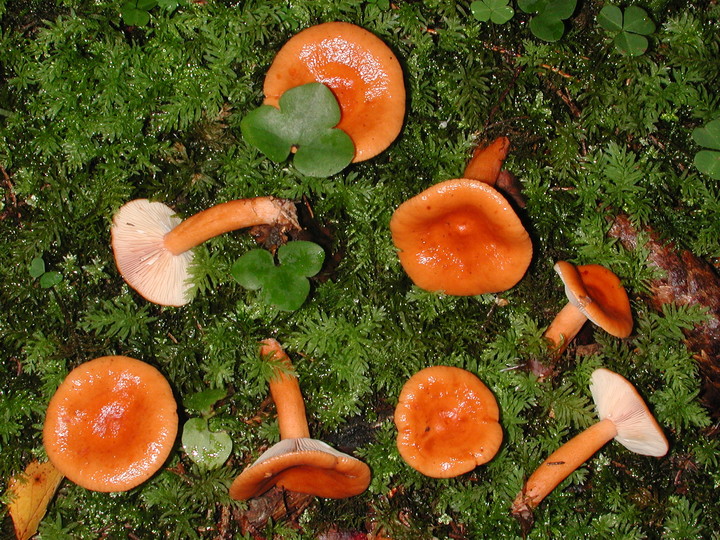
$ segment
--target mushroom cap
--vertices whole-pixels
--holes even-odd
[[[393,241],[398,250],[401,264],[414,283],[424,289],[454,295],[473,295],[504,291],[514,286],[526,272],[532,257],[532,242],[526,230],[510,204],[497,190],[483,182],[470,179],[452,179],[437,184],[401,204],[394,213],[390,222]]]
[[[279,99],[284,92],[294,87],[313,82],[323,83],[330,88],[338,101],[341,111],[341,120],[337,127],[345,131],[351,138],[355,146],[354,162],[366,160],[382,152],[393,142],[400,132],[404,121],[406,96],[402,68],[394,54],[382,40],[370,32],[354,24],[343,22],[327,22],[310,27],[296,34],[281,48],[267,72],[264,84],[265,104],[277,107]]]
[[[138,199],[126,203],[116,212],[111,229],[112,246],[117,267],[121,275],[130,286],[146,299],[159,305],[181,306],[189,302],[191,285],[189,269],[194,253],[190,250],[175,256],[164,246],[164,236],[182,222],[171,208],[160,202],[151,202],[146,199]]]
[[[394,420],[398,430],[397,447],[404,460],[412,467],[427,476],[438,478],[454,477],[469,471],[493,458],[501,445],[503,434],[499,421],[499,409],[494,396],[484,383],[475,375],[463,369],[446,366],[434,366],[423,369],[411,377],[402,388],[394,415]]]
[[[43,441],[48,457],[58,470],[72,481],[86,489],[103,492],[126,491],[140,484],[154,474],[166,460],[173,446],[178,428],[177,406],[170,386],[164,376],[154,367],[144,362],[125,356],[104,356],[82,364],[70,372],[49,402],[43,430]]]
[[[594,371],[591,376],[590,388],[600,420],[609,419],[614,423],[617,429],[616,440],[634,453],[658,457],[665,455],[668,450],[668,442],[661,428],[648,408],[643,399],[632,384],[619,374],[604,368],[600,368]]]
[[[292,491],[314,495],[326,498],[347,498],[361,493],[368,487],[371,477],[370,469],[366,464],[347,454],[338,451],[321,441],[309,438],[290,438],[282,440],[267,450],[251,465],[246,468],[233,482],[230,488],[230,496],[237,500],[245,500],[261,495],[276,485]]]
[[[633,322],[630,304],[627,294],[619,278],[610,270],[600,265],[594,264],[577,266],[565,261],[560,261],[555,264],[554,268],[563,281],[568,300],[582,312],[586,317],[612,335],[617,337],[624,338],[629,336],[632,330]]]

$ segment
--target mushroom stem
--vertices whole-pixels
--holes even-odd
[[[199,245],[209,239],[224,233],[238,229],[260,225],[269,225],[276,224],[297,226],[294,210],[290,201],[269,196],[234,200],[219,204],[196,214],[185,220],[164,236],[164,247],[174,255],[179,255]]]
[[[602,447],[617,435],[618,431],[616,425],[610,420],[606,418],[598,422],[568,441],[549,456],[528,479],[523,489],[517,496],[512,506],[512,514],[519,515],[534,508],[561,482]]]
[[[579,310],[576,306],[569,302],[565,306],[556,316],[546,330],[544,336],[552,345],[554,354],[559,355],[563,353],[567,346],[574,338],[588,319],[586,315]]]
[[[309,438],[309,429],[306,417],[304,402],[296,376],[289,375],[278,370],[270,382],[270,391],[277,410],[281,439],[298,438]],[[272,339],[266,339],[261,342],[261,355],[281,360],[290,368],[292,367],[290,359],[276,340]]]

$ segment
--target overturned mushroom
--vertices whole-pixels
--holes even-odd
[[[232,230],[260,225],[273,225],[283,228],[299,228],[294,205],[289,201],[272,197],[259,197],[236,200],[219,204],[192,216],[184,221],[177,217],[172,209],[163,203],[140,199],[128,202],[115,213],[111,230],[113,252],[119,272],[130,286],[149,301],[163,305],[180,306],[190,302],[189,292],[191,288],[189,268],[193,258],[192,249],[209,239]]]
[[[565,261],[559,261],[553,266],[565,285],[565,292],[569,301],[553,320],[544,334],[551,344],[556,355],[561,354],[576,335],[588,319],[612,335],[621,338],[628,337],[632,331],[633,323],[630,305],[627,294],[618,277],[611,271],[603,266],[594,264],[577,266]]]
[[[433,366],[422,370],[411,377],[402,388],[394,415],[394,420],[398,430],[397,447],[406,463],[426,476],[438,478],[449,478],[465,473],[493,459],[504,437],[499,421],[499,409],[494,396],[481,380],[473,374],[463,369],[446,366]]]
[[[668,443],[661,428],[632,384],[620,375],[607,369],[601,368],[592,373],[590,383],[590,388],[600,420],[595,424],[570,440],[550,455],[528,479],[512,506],[512,513],[522,521],[527,522],[532,520],[532,510],[561,482],[613,438],[634,453],[657,457],[665,455],[668,449]]]
[[[125,491],[137,486],[154,474],[167,459],[174,443],[178,427],[177,407],[172,390],[164,376],[154,367],[144,362],[125,356],[104,356],[82,364],[70,372],[49,402],[43,429],[43,442],[49,459],[58,470],[70,480],[87,489],[104,492]]]
[[[235,479],[230,488],[230,497],[239,500],[245,500],[261,495],[276,485],[288,490],[328,498],[346,498],[362,493],[369,485],[371,475],[369,467],[364,463],[344,453],[338,451],[321,441],[310,438],[303,400],[296,377],[279,371],[270,382],[270,391],[277,408],[281,441],[267,450]],[[290,359],[276,340],[269,339],[262,342],[261,354],[281,360],[290,368]]]
[[[265,104],[277,107],[280,98],[286,90],[311,82],[320,82],[329,87],[337,99],[341,109],[341,120],[337,126],[350,136],[355,146],[355,155],[353,161],[358,162],[374,157],[390,145],[400,133],[404,119],[406,98],[402,68],[394,54],[382,40],[363,28],[347,22],[328,22],[310,27],[293,36],[279,51],[267,73],[264,84]]]
[[[454,179],[439,183],[401,204],[393,214],[390,224],[393,241],[398,250],[401,264],[414,283],[425,290],[442,292],[452,295],[474,295],[504,291],[514,286],[526,272],[532,257],[532,242],[522,223],[508,201],[492,187],[483,182],[470,179]]]

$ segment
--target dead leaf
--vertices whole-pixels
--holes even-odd
[[[16,539],[21,540],[27,540],[36,534],[39,523],[45,514],[49,503],[56,491],[63,476],[50,462],[41,463],[36,460],[28,464],[24,472],[11,478],[9,482],[8,492],[14,496],[8,506],[15,527]]]

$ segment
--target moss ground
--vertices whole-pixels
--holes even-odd
[[[645,55],[621,56],[596,20],[602,2],[580,2],[557,43],[535,39],[521,10],[505,25],[474,20],[467,1],[201,1],[151,9],[148,25],[128,27],[116,3],[105,0],[0,0],[0,345],[0,488],[32,458],[43,456],[41,430],[45,406],[62,378],[77,364],[105,354],[124,354],[151,362],[168,377],[178,398],[182,421],[188,417],[182,400],[205,387],[228,390],[212,421],[231,434],[235,449],[224,467],[204,472],[189,460],[178,443],[165,469],[145,484],[127,493],[100,495],[64,482],[39,529],[43,538],[149,538],[314,537],[334,531],[364,532],[396,538],[517,538],[522,532],[508,510],[525,477],[559,444],[594,420],[587,378],[600,365],[618,371],[638,386],[667,432],[672,450],[662,459],[635,456],[612,442],[553,492],[538,510],[530,538],[715,538],[720,524],[718,438],[711,436],[714,421],[699,399],[701,379],[681,331],[704,317],[696,308],[652,309],[647,299],[650,270],[643,250],[626,251],[607,235],[608,219],[620,213],[713,263],[720,257],[720,193],[716,182],[695,169],[692,130],[719,116],[720,12],[715,2],[640,2],[657,25]],[[403,62],[408,92],[407,119],[400,138],[384,153],[328,179],[304,178],[287,165],[271,163],[244,142],[238,128],[243,115],[260,103],[263,76],[275,52],[295,31],[331,19],[355,22],[381,37]],[[295,313],[272,311],[232,280],[228,268],[255,243],[244,231],[217,237],[198,250],[196,298],[184,308],[163,308],[144,301],[118,276],[108,242],[112,212],[129,199],[147,197],[164,201],[186,216],[221,201],[266,194],[303,201],[315,217],[311,234],[326,243],[332,263],[314,284],[309,300]],[[404,200],[436,182],[459,176],[475,144],[506,134],[513,145],[505,167],[519,179],[527,203],[519,212],[533,238],[535,254],[527,276],[509,292],[470,298],[444,297],[415,289],[401,269],[387,228],[392,211]],[[348,501],[310,500],[264,524],[226,494],[229,483],[278,434],[256,341],[273,336],[286,346],[300,376],[312,433],[364,459],[374,471],[369,491]],[[406,466],[395,449],[392,411],[403,382],[418,369],[435,364],[455,365],[477,373],[498,397],[506,439],[498,456],[488,464],[451,481],[426,478]],[[622,341],[590,328],[564,356],[553,376],[539,382],[527,369],[529,362],[549,360],[540,335],[565,300],[552,266],[559,259],[607,265],[621,277],[631,296],[636,324],[632,337]],[[28,270],[36,256],[63,279],[47,289]],[[12,531],[4,514],[3,533]]]

